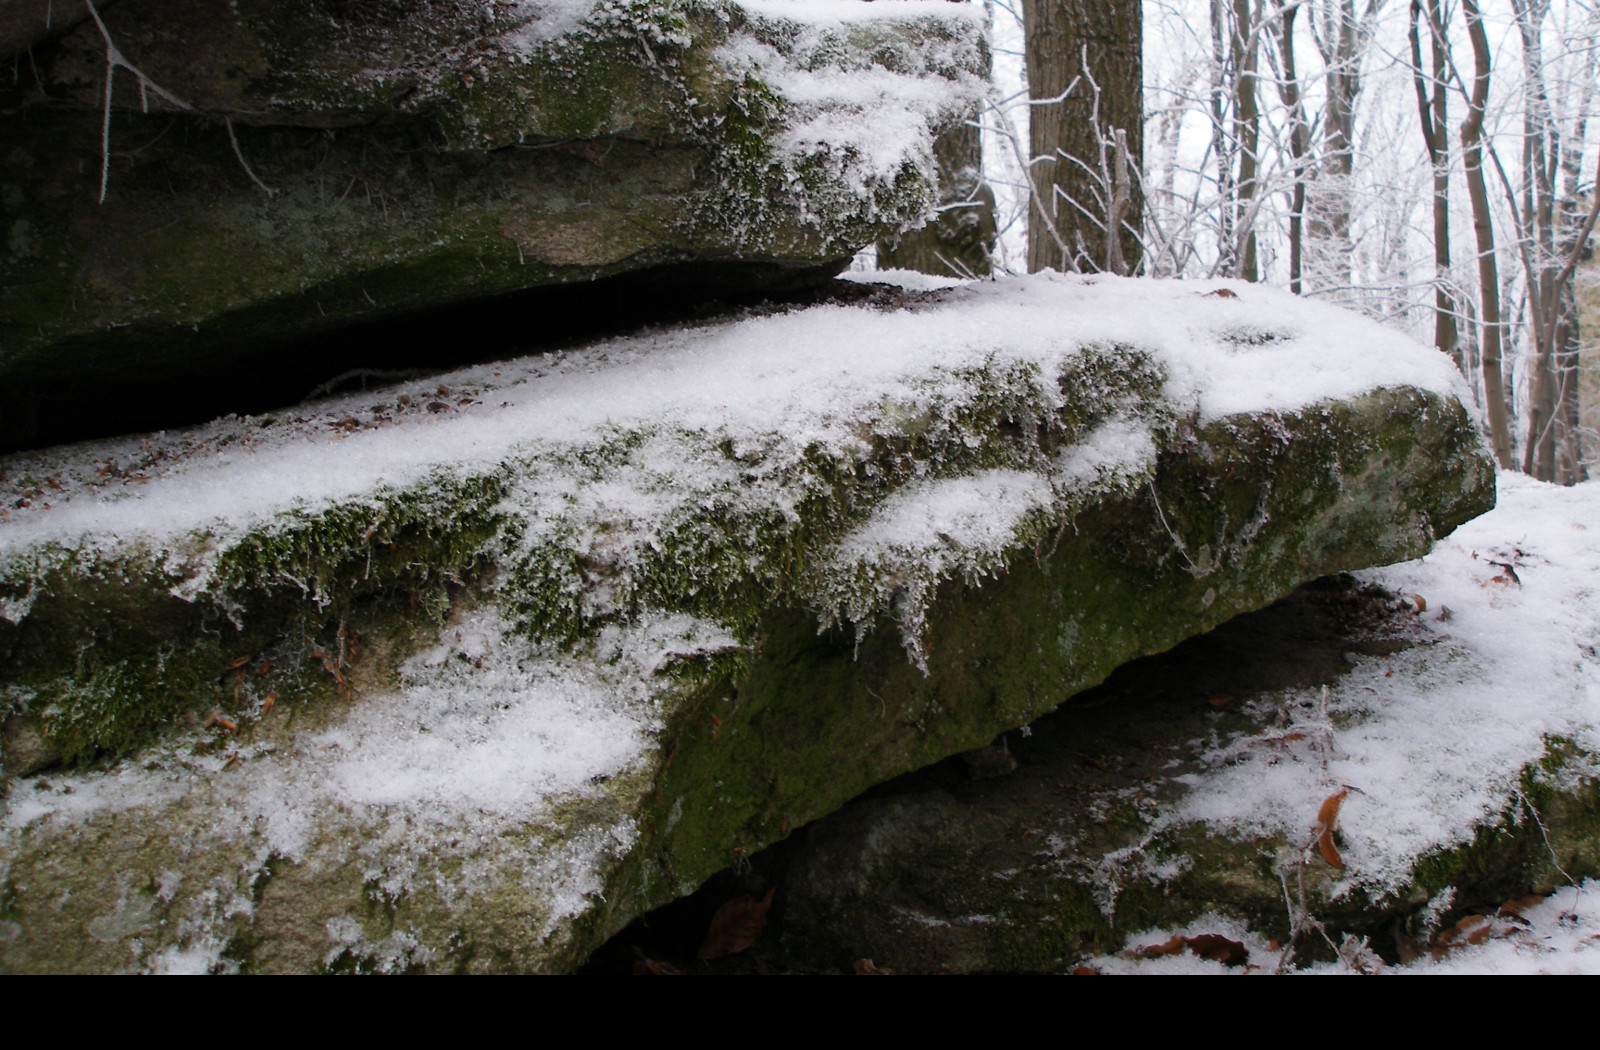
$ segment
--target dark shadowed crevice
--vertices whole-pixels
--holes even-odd
[[[329,393],[337,393],[480,362],[548,351],[662,324],[708,321],[763,307],[782,309],[819,302],[868,300],[875,292],[864,286],[831,279],[847,265],[843,260],[825,265],[705,261],[658,267],[584,283],[541,287],[514,294],[331,328],[310,336],[237,341],[218,354],[216,346],[173,346],[171,332],[157,353],[164,358],[184,358],[180,368],[152,368],[148,355],[131,355],[126,367],[88,375],[69,369],[60,374],[41,372],[9,380],[0,391],[0,454],[87,439],[197,424],[225,414],[259,414]]]

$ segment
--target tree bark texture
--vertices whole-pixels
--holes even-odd
[[[1505,470],[1513,469],[1509,416],[1501,370],[1502,324],[1500,313],[1498,268],[1488,195],[1483,169],[1483,124],[1490,83],[1491,66],[1490,49],[1477,0],[1462,0],[1474,59],[1473,79],[1467,114],[1460,131],[1478,255],[1482,323],[1481,362],[1490,445],[1498,465]]]
[[[1459,345],[1457,319],[1460,311],[1450,282],[1451,260],[1449,209],[1449,171],[1446,81],[1448,69],[1443,18],[1440,0],[1422,0],[1411,0],[1409,37],[1418,115],[1433,174],[1433,229],[1435,256],[1435,345],[1442,352],[1451,356],[1463,373],[1467,372],[1467,362]],[[1422,31],[1425,22],[1431,44],[1431,65],[1426,72],[1423,60]]]
[[[1142,122],[1143,114],[1140,4],[1127,0],[1023,0],[1028,86],[1033,100],[1056,100],[1031,107],[1030,144],[1037,193],[1029,228],[1028,268],[1131,273],[1139,267],[1142,194],[1137,175],[1142,169]],[[1038,209],[1046,209],[1053,224],[1038,221]],[[1125,153],[1119,157],[1118,138],[1125,142]]]
[[[1306,206],[1307,159],[1310,151],[1310,128],[1303,102],[1294,53],[1294,37],[1295,17],[1299,6],[1297,0],[1279,0],[1277,11],[1280,24],[1276,31],[1279,67],[1277,71],[1278,89],[1281,101],[1290,114],[1291,127],[1289,142],[1293,180],[1289,218],[1290,290],[1298,296],[1302,292],[1304,221]]]
[[[1233,275],[1252,282],[1260,280],[1256,236],[1254,231],[1255,203],[1259,165],[1260,118],[1256,87],[1259,44],[1256,20],[1249,0],[1233,0],[1232,52],[1236,77],[1234,110],[1239,158],[1237,239],[1236,260]]]
[[[1357,105],[1362,89],[1361,68],[1383,0],[1365,0],[1365,6],[1358,15],[1356,0],[1315,0],[1314,38],[1326,68],[1326,99],[1322,132],[1322,157],[1316,176],[1309,187],[1306,231],[1318,284],[1325,286],[1349,285],[1352,277],[1351,186]]]

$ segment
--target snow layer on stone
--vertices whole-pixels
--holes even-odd
[[[1156,448],[1148,421],[1119,414],[1058,454],[1046,473],[996,469],[953,478],[912,483],[884,501],[866,522],[841,539],[826,555],[822,581],[812,598],[823,610],[824,622],[855,621],[859,638],[864,636],[875,611],[892,607],[899,618],[904,642],[915,663],[926,668],[921,633],[932,590],[946,579],[961,578],[974,585],[1004,566],[1007,554],[1025,542],[1029,517],[1059,522],[1088,500],[1122,495],[1154,474]]]
[[[919,22],[966,20],[974,33],[982,30],[977,7],[944,5],[942,11],[910,0],[868,4],[839,0],[763,0],[739,5],[751,16],[755,33],[735,33],[714,55],[732,80],[750,76],[769,87],[785,106],[784,129],[773,144],[779,161],[798,171],[800,163],[823,163],[830,171],[829,184],[843,183],[865,201],[876,188],[893,184],[909,161],[924,172],[933,172],[933,132],[977,111],[987,89],[984,79],[965,69],[972,52],[969,36],[950,39],[914,31]],[[897,23],[904,27],[903,45],[895,49],[887,36],[872,50],[850,42],[852,24],[869,20]]]
[[[826,306],[717,326],[622,338],[581,350],[464,369],[429,381],[329,399],[274,419],[232,418],[186,431],[87,443],[0,459],[0,567],[40,543],[115,549],[129,544],[176,548],[195,535],[214,546],[296,510],[308,514],[341,502],[369,500],[440,477],[487,471],[514,459],[592,445],[606,434],[631,428],[657,435],[663,465],[686,473],[660,475],[654,484],[690,494],[709,483],[701,453],[707,436],[764,451],[769,463],[796,462],[812,444],[844,457],[862,446],[861,426],[891,402],[911,409],[969,395],[953,377],[964,370],[1021,366],[1051,376],[1086,347],[1131,346],[1150,352],[1168,376],[1165,398],[1205,422],[1242,412],[1289,411],[1382,387],[1410,386],[1449,393],[1465,389],[1445,357],[1361,317],[1260,286],[1225,282],[1191,283],[1044,274],[953,288],[937,304],[893,314],[864,307]],[[1232,299],[1211,294],[1218,286],[1238,289]],[[394,407],[401,394],[413,401],[407,412]],[[567,484],[589,485],[574,471]]]
[[[877,561],[896,550],[936,551],[943,548],[1002,551],[1011,543],[1019,518],[1030,511],[1050,506],[1052,493],[1047,479],[1032,473],[1004,468],[937,482],[915,484],[889,498],[869,523],[846,537],[838,546],[835,556],[844,562]]]
[[[1553,975],[1576,974],[1600,975],[1600,882],[1590,879],[1575,887],[1565,887],[1520,915],[1526,924],[1497,923],[1484,943],[1456,948],[1437,960],[1428,955],[1398,972],[1427,975],[1502,974]]]
[[[505,37],[506,41],[519,51],[530,52],[541,45],[579,29],[595,9],[604,6],[594,0],[515,0],[509,5],[500,0],[490,0],[483,5],[492,15],[499,14],[502,19],[523,22]]]
[[[1497,509],[1460,528],[1423,559],[1360,574],[1363,578],[1404,594],[1419,595],[1428,608],[1419,616],[1428,643],[1391,656],[1362,658],[1328,693],[1325,716],[1319,695],[1292,695],[1283,704],[1306,739],[1294,745],[1293,761],[1275,761],[1245,740],[1219,747],[1216,771],[1196,775],[1174,821],[1198,820],[1237,833],[1288,836],[1291,841],[1308,841],[1323,799],[1348,786],[1339,821],[1343,830],[1344,890],[1360,887],[1380,895],[1405,886],[1418,856],[1470,842],[1477,828],[1498,818],[1526,819],[1519,778],[1561,737],[1589,756],[1600,752],[1600,653],[1600,482],[1563,490],[1515,474],[1501,474]],[[1580,759],[1555,775],[1572,781],[1600,773]]]
[[[1483,943],[1453,947],[1436,958],[1430,953],[1409,964],[1386,966],[1358,943],[1345,944],[1345,959],[1288,970],[1297,975],[1381,974],[1398,975],[1526,974],[1531,975],[1600,974],[1600,882],[1587,880],[1578,886],[1566,887],[1520,913],[1520,921],[1495,923]],[[1147,930],[1128,938],[1124,952],[1083,961],[1083,965],[1107,975],[1243,975],[1277,972],[1284,951],[1235,919],[1208,914],[1181,928]],[[1196,955],[1193,950],[1157,955],[1150,950],[1170,944],[1172,937],[1194,938],[1220,935],[1242,946],[1245,956],[1234,968]]]
[[[888,285],[910,291],[936,291],[954,288],[969,282],[964,279],[927,274],[917,271],[902,269],[875,269],[871,270],[850,270],[839,275],[840,279],[854,283]]]
[[[1600,775],[1593,758],[1600,744],[1600,481],[1563,489],[1504,472],[1497,509],[1461,527],[1422,559],[1357,574],[1363,579],[1424,601],[1419,619],[1424,644],[1391,656],[1362,658],[1327,694],[1292,692],[1280,704],[1292,720],[1272,730],[1274,748],[1252,746],[1257,737],[1222,742],[1213,750],[1214,769],[1188,778],[1188,796],[1156,822],[1160,828],[1199,820],[1230,836],[1282,836],[1295,845],[1311,845],[1320,806],[1333,793],[1349,788],[1339,815],[1343,893],[1358,887],[1379,896],[1408,884],[1417,858],[1471,842],[1478,828],[1495,821],[1531,819],[1521,795],[1522,776],[1552,754],[1553,740],[1568,740],[1578,754],[1547,776],[1564,790]],[[1397,973],[1600,973],[1600,882],[1558,889],[1547,901],[1521,913],[1526,923],[1499,923],[1487,942],[1386,970]],[[1136,958],[1137,950],[1179,936],[1219,934],[1245,945],[1251,968],[1273,970],[1282,954],[1236,920],[1208,915],[1180,929],[1153,930],[1129,938],[1127,952],[1086,961],[1102,973],[1242,973],[1186,953],[1149,959]],[[1296,972],[1339,973],[1374,964],[1373,956],[1352,958]],[[1286,746],[1281,740],[1294,731],[1305,737]]]
[[[0,828],[7,834],[131,810],[194,807],[207,814],[200,827],[220,841],[254,842],[262,865],[270,855],[312,865],[337,865],[355,856],[369,884],[396,898],[423,880],[449,904],[460,902],[510,874],[545,906],[544,934],[585,909],[602,887],[602,866],[625,853],[637,835],[624,800],[607,808],[607,784],[637,768],[652,753],[663,680],[653,674],[675,656],[718,652],[735,642],[716,625],[679,615],[647,616],[630,626],[608,628],[580,655],[567,654],[523,640],[493,609],[479,609],[445,631],[442,643],[406,662],[397,692],[364,698],[331,728],[297,736],[285,747],[240,743],[229,755],[196,753],[183,740],[150,750],[103,773],[62,773],[8,797]],[[233,905],[218,906],[201,893],[180,945],[147,962],[157,972],[213,970],[225,965],[217,932]],[[576,824],[552,814],[553,807],[573,799],[588,800],[587,813],[613,815]],[[403,945],[363,945],[362,956],[404,968]],[[337,935],[359,936],[355,925]]]
[[[1356,317],[1256,286],[1237,284],[1234,298],[1207,294],[1218,286],[1045,275],[956,287],[934,304],[895,313],[836,306],[619,339],[571,352],[467,368],[441,377],[299,407],[279,420],[229,419],[187,431],[99,442],[0,459],[0,577],[49,546],[95,553],[148,550],[203,582],[205,553],[341,503],[382,507],[395,491],[508,468],[516,479],[504,508],[534,533],[625,565],[684,513],[723,501],[785,517],[807,490],[806,457],[819,450],[848,463],[889,413],[949,420],[1012,375],[1046,402],[1062,397],[1055,381],[1087,348],[1132,347],[1149,354],[1166,376],[1169,407],[1209,420],[1237,411],[1290,411],[1320,400],[1400,384],[1451,392],[1459,381],[1440,355]],[[547,819],[564,798],[604,802],[649,756],[661,718],[658,668],[678,655],[723,651],[737,642],[720,624],[647,610],[564,653],[519,636],[490,608],[452,626],[438,647],[410,661],[394,694],[365,697],[340,723],[282,746],[240,743],[237,762],[175,742],[102,773],[64,775],[7,799],[3,833],[128,810],[198,809],[217,838],[260,835],[262,865],[272,853],[311,865],[341,862],[322,843],[354,842],[370,883],[399,895],[413,879],[432,879],[449,902],[492,885],[505,850],[517,853],[517,876],[546,903],[546,929],[588,907],[605,865],[628,849],[636,831],[623,815],[569,827]],[[1136,485],[1154,455],[1153,420],[1130,414],[1108,420],[1038,474],[998,469],[968,477],[931,475],[885,500],[833,553],[838,566],[885,566],[900,556],[925,589],[950,572],[981,574],[1037,509],[1065,507],[1087,487]],[[1477,693],[1449,738],[1463,745],[1484,735],[1492,763],[1471,769],[1490,783],[1536,750],[1541,728],[1576,733],[1571,706],[1583,692],[1571,674],[1544,688],[1529,649],[1520,664],[1470,656],[1458,678]],[[1347,829],[1363,819],[1404,845],[1426,807],[1388,799],[1398,763],[1415,763],[1422,741],[1382,750],[1390,702],[1352,693],[1349,703],[1377,728],[1342,745],[1373,804],[1349,803]],[[1195,819],[1306,821],[1324,785],[1314,780],[1247,796],[1221,775],[1194,791]],[[150,962],[168,970],[221,965],[210,939],[222,918],[250,903],[235,896],[200,896],[181,950]],[[1492,811],[1494,797],[1452,780],[1452,762],[1440,759],[1437,797],[1460,830]],[[1465,611],[1487,569],[1461,553],[1462,565],[1414,585]],[[1352,872],[1383,878],[1403,851],[1377,842],[1351,845]],[[1508,634],[1489,608],[1459,615],[1450,629],[1505,648]],[[1543,699],[1518,712],[1516,732],[1489,706],[1489,682],[1501,691],[1538,688]],[[1537,609],[1579,592],[1528,554],[1520,573],[1548,589]],[[1541,559],[1600,559],[1576,534],[1526,549]],[[1593,612],[1580,612],[1566,627],[1563,667],[1589,667],[1571,639]],[[1547,529],[1554,516],[1540,505],[1500,531]],[[404,942],[364,947],[366,953],[404,965]],[[1596,499],[1593,488],[1559,496],[1528,487],[1528,500]],[[636,438],[598,467],[585,457],[612,448],[619,433]],[[445,856],[477,858],[446,874],[437,861]],[[25,596],[6,606],[8,618],[27,615]],[[1505,606],[1525,596],[1493,591]]]

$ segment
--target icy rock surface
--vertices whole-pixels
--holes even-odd
[[[9,782],[0,855],[8,903],[0,957],[8,968],[567,969],[619,925],[886,778],[985,742],[1097,682],[1125,659],[1164,648],[1325,573],[1409,558],[1493,502],[1492,478],[1446,360],[1366,321],[1267,289],[1048,276],[951,288],[905,310],[832,306],[619,340],[303,406],[285,417],[225,419],[198,429],[62,448],[0,460],[0,702],[68,758],[98,758],[89,770],[45,770]]]

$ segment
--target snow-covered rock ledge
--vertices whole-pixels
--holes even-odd
[[[832,307],[623,340],[180,433],[65,448],[0,461],[0,687],[9,781],[0,851],[0,964],[9,970],[163,968],[564,969],[625,922],[885,778],[978,744],[1049,709],[1131,657],[1162,649],[1328,572],[1404,560],[1493,503],[1493,477],[1446,360],[1356,317],[1259,288],[1046,276],[958,288],[910,311]],[[73,773],[44,768],[53,753],[81,760]]]

